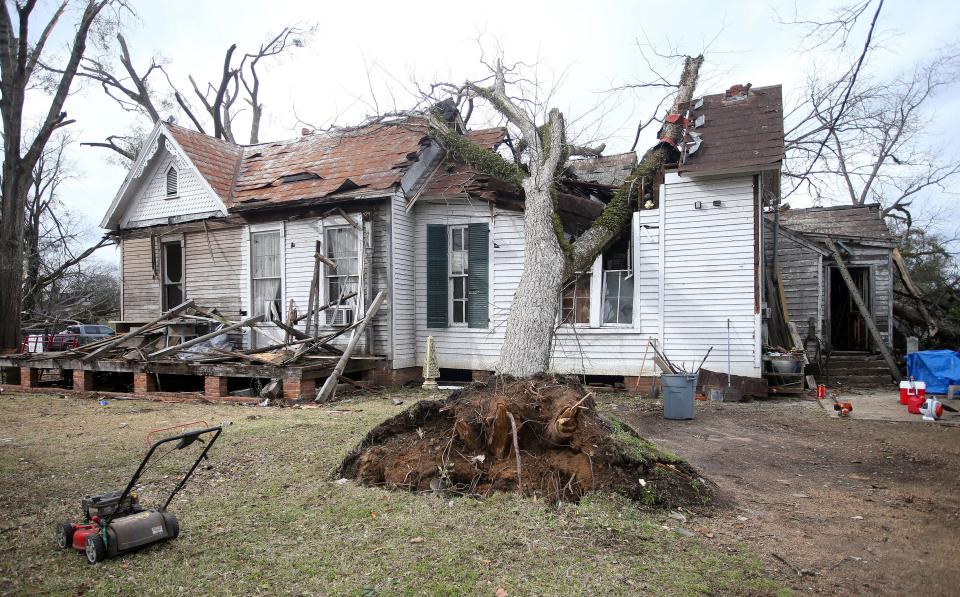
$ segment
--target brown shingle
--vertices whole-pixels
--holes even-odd
[[[782,94],[780,85],[752,88],[746,97],[727,98],[723,93],[703,96],[703,106],[691,110],[690,117],[692,122],[702,115],[705,120],[703,125],[689,130],[702,136],[702,142],[698,150],[677,168],[679,172],[719,172],[733,170],[754,169],[758,170],[774,168],[783,160],[784,154],[782,102]]]
[[[228,141],[222,140],[169,123],[163,123],[176,141],[183,149],[214,191],[226,205],[230,205],[233,182],[238,159],[243,148]]]

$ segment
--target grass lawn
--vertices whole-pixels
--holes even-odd
[[[512,595],[629,594],[659,595],[720,594],[778,594],[779,585],[767,577],[760,560],[743,545],[717,542],[701,532],[689,538],[663,528],[678,524],[663,511],[651,511],[616,496],[591,494],[580,503],[559,507],[510,495],[496,495],[484,500],[415,495],[333,482],[333,472],[343,455],[373,426],[411,404],[420,394],[396,394],[407,402],[398,408],[382,396],[360,398],[319,409],[289,409],[111,400],[107,407],[79,398],[7,394],[0,398],[0,538],[0,593],[111,594],[201,594],[492,595],[500,587]],[[91,567],[79,552],[56,550],[53,539],[55,522],[79,520],[82,495],[122,488],[145,451],[145,434],[151,429],[198,419],[230,423],[211,453],[208,469],[203,467],[170,507],[180,520],[180,538]],[[172,483],[177,464],[172,455],[147,474],[142,502],[149,506],[164,481]]]

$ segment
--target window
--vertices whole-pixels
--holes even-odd
[[[457,324],[466,324],[468,309],[468,268],[469,264],[468,233],[468,226],[453,226],[448,228],[450,232],[449,243],[449,261],[450,267],[449,271],[452,323]]]
[[[325,228],[325,255],[336,263],[336,268],[326,267],[327,298],[329,302],[335,301],[352,292],[358,292],[360,262],[359,231],[352,226]],[[326,310],[327,324],[333,326],[341,326],[350,325],[354,318],[354,306],[357,302],[356,297],[345,302],[343,306]]]
[[[561,296],[561,322],[569,324],[590,324],[590,297],[592,274],[579,274],[575,280],[571,281],[563,288]]]
[[[602,273],[603,279],[601,320],[603,324],[615,324],[623,325],[632,324],[633,306],[633,275],[631,253],[631,245],[629,236],[625,235],[610,246],[602,255]]]
[[[166,172],[166,197],[174,197],[178,195],[178,172],[176,168],[171,165]]]
[[[279,319],[281,311],[281,267],[282,249],[281,234],[279,230],[251,233],[251,266],[252,294],[252,316],[265,315],[268,320]]]
[[[162,268],[162,307],[165,312],[183,302],[183,254],[181,241],[161,242]]]

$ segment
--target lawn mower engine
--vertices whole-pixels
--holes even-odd
[[[125,489],[102,494],[85,496],[82,501],[82,509],[85,519],[85,523],[59,523],[56,530],[56,543],[62,549],[72,548],[84,552],[91,564],[161,541],[176,538],[179,534],[179,522],[175,515],[167,511],[167,507],[205,457],[222,430],[219,426],[164,438],[152,444],[142,463]],[[178,442],[171,450],[183,449],[197,441],[204,443],[202,436],[213,435],[191,468],[182,478],[160,509],[144,509],[140,504],[139,496],[134,487],[159,446],[173,442]]]

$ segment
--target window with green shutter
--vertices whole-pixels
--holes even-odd
[[[487,223],[469,224],[467,238],[469,267],[467,284],[468,288],[467,319],[470,328],[487,328],[489,323],[489,228]]]
[[[472,328],[489,328],[489,227],[487,223],[452,226],[433,224],[427,225],[427,328],[444,328],[454,325],[466,325]]]
[[[447,252],[448,248],[447,233],[447,226],[440,224],[427,224],[427,328],[448,328],[448,265]]]

